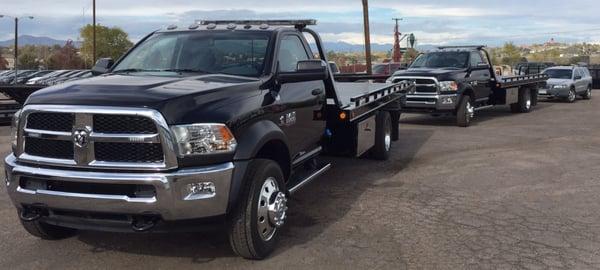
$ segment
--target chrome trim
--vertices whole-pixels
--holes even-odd
[[[327,164],[327,165],[317,171],[303,180],[295,186],[289,189],[289,193],[292,194],[293,194],[299,190],[301,188],[310,182],[318,177],[323,174],[331,168],[331,164]]]
[[[322,151],[322,147],[320,146],[302,155],[292,162],[292,165],[295,166],[302,163],[307,160],[317,155]]]
[[[21,162],[50,166],[55,165],[80,168],[92,168],[142,170],[149,170],[153,171],[168,170],[177,168],[177,158],[173,138],[169,127],[161,113],[153,109],[141,108],[130,108],[103,106],[46,105],[27,105],[23,109],[19,123],[17,145],[15,154]],[[58,113],[68,113],[76,115],[73,130],[91,130],[89,137],[89,142],[85,148],[74,147],[74,160],[66,160],[33,156],[25,153],[25,137],[29,137],[57,140],[72,141],[73,137],[72,133],[66,132],[58,132],[42,130],[26,129],[29,114],[41,112]],[[136,162],[128,163],[99,161],[95,160],[94,142],[153,143],[160,143],[163,149],[164,161],[160,163],[140,163]],[[106,134],[93,132],[93,115],[118,115],[139,116],[153,119],[159,134],[148,135],[144,134]]]
[[[392,82],[396,80],[396,79],[415,80],[419,79],[426,80],[431,80],[435,82],[434,84],[416,84],[415,82],[415,91],[414,93],[418,94],[422,94],[429,95],[427,94],[436,95],[439,93],[440,89],[440,84],[438,79],[434,77],[414,76],[395,76],[397,77],[392,77]],[[437,88],[437,92],[416,92],[418,86],[427,86],[432,87],[432,86]]]
[[[52,169],[23,165],[17,162],[16,156],[10,154],[5,160],[7,191],[14,205],[18,207],[35,204],[57,209],[124,214],[156,213],[166,220],[179,220],[218,216],[226,213],[229,202],[229,196],[232,178],[235,167],[231,162],[211,166],[183,169],[168,173],[154,172],[133,172],[125,173],[60,169]],[[19,182],[22,177],[33,177],[47,180],[102,184],[118,184],[151,185],[155,187],[156,195],[150,198],[131,198],[127,196],[111,194],[94,194],[52,191],[48,190],[30,190],[19,187]],[[208,181],[214,183],[216,192],[214,197],[190,201],[186,201],[185,186],[188,184]]]

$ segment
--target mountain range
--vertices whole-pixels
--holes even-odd
[[[66,44],[68,40],[60,40],[48,37],[44,37],[27,35],[22,35],[18,37],[19,46],[32,45],[38,45],[49,46],[58,45],[62,46]],[[13,39],[2,41],[0,41],[0,47],[8,47],[14,45],[14,37]],[[79,47],[80,42],[75,41],[74,44]]]
[[[62,46],[62,45],[66,44],[67,40],[60,40],[48,37],[44,37],[27,35],[19,36],[19,46],[30,45],[42,45],[49,46],[58,45]],[[360,52],[364,51],[364,45],[358,44],[354,44],[343,42],[324,42],[324,46],[327,51],[346,52]],[[373,43],[371,46],[373,52],[386,52],[392,50],[394,44],[383,44]],[[0,47],[8,47],[14,45],[14,39],[9,39],[11,40],[0,41]],[[417,49],[426,51],[434,48],[433,46],[426,45],[422,46],[418,46]],[[75,44],[78,48],[82,43],[76,41]]]

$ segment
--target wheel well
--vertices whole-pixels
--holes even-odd
[[[291,163],[289,151],[285,143],[279,140],[272,140],[263,145],[256,155],[256,158],[272,160],[279,164],[284,174],[286,180],[289,178],[291,169]]]
[[[475,97],[474,92],[471,88],[468,88],[464,90],[463,95],[467,95],[471,98],[471,102],[474,102],[475,101]]]

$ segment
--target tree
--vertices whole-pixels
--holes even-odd
[[[20,48],[19,49],[18,64],[19,62],[19,69],[38,69],[40,64],[40,62],[37,53],[36,47],[32,45],[27,45]]]
[[[55,46],[52,55],[48,58],[47,63],[48,69],[80,69],[85,67],[84,63],[82,58],[78,55],[77,50],[72,41],[68,41],[63,47],[56,48]]]
[[[502,63],[507,65],[514,66],[521,61],[522,58],[521,53],[518,47],[513,44],[515,43],[509,42],[504,45],[502,49]]]
[[[9,64],[7,60],[4,57],[3,59],[1,52],[0,54],[0,70],[6,70],[8,68],[8,64]]]
[[[128,34],[121,29],[117,27],[110,28],[105,26],[97,25],[96,28],[96,46],[97,58],[110,58],[117,59],[133,46],[133,42],[129,41]],[[90,23],[80,30],[80,34],[83,40],[83,44],[81,50],[84,59],[86,63],[92,63],[93,59],[93,26]]]

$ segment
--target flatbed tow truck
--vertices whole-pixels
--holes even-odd
[[[402,101],[402,113],[420,113],[436,115],[445,114],[455,115],[458,126],[465,127],[469,126],[477,111],[501,105],[510,105],[511,111],[515,113],[528,113],[537,105],[538,95],[538,89],[545,85],[549,77],[544,74],[533,74],[505,77],[497,76],[493,69],[493,64],[483,44],[476,46],[451,46],[439,47],[437,51],[430,52],[420,55],[407,70],[397,71],[387,82],[416,82],[416,88],[405,96]]]
[[[55,240],[71,236],[79,230],[93,230],[127,232],[153,232],[179,230],[203,230],[207,227],[226,228],[234,252],[248,259],[263,259],[274,250],[287,216],[287,199],[308,183],[327,171],[332,165],[320,159],[321,154],[343,155],[354,157],[369,155],[376,159],[387,160],[393,141],[398,139],[400,101],[406,92],[414,88],[413,82],[387,83],[341,83],[334,80],[319,35],[307,27],[317,23],[313,20],[199,21],[184,29],[173,26],[147,35],[119,60],[100,59],[93,70],[100,76],[43,89],[30,95],[13,122],[13,152],[5,160],[7,190],[25,228],[30,234],[44,239]],[[311,35],[316,41],[320,58],[315,58],[304,34]]]

